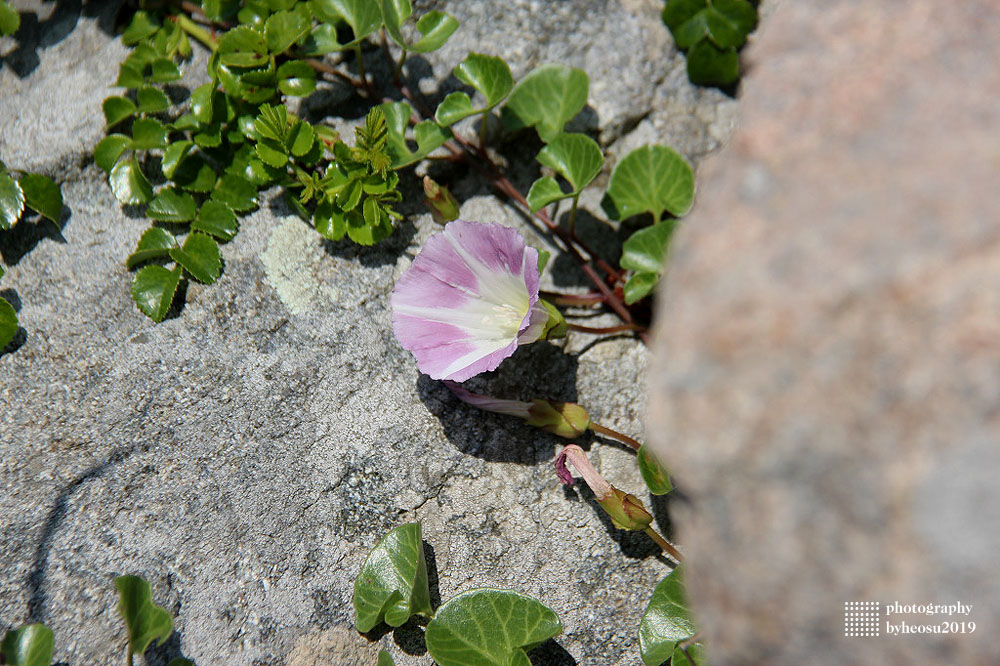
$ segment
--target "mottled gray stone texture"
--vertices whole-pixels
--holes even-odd
[[[363,638],[352,629],[352,582],[368,550],[385,532],[404,521],[421,520],[439,598],[482,585],[512,588],[539,597],[559,612],[566,631],[532,656],[537,664],[639,664],[635,630],[652,588],[670,569],[648,538],[614,530],[586,491],[560,487],[550,464],[560,440],[505,417],[479,413],[424,376],[391,334],[387,295],[426,239],[438,229],[422,207],[419,180],[407,171],[403,177],[405,219],[391,239],[374,249],[327,242],[291,214],[276,191],[264,193],[260,208],[241,220],[241,233],[223,248],[224,273],[215,286],[188,285],[182,311],[157,325],[132,304],[124,261],[150,222],[119,205],[89,153],[104,133],[101,100],[109,94],[125,49],[114,39],[115,3],[18,2],[26,28],[0,43],[0,157],[13,168],[40,170],[60,181],[67,206],[61,230],[32,218],[0,237],[3,294],[18,304],[23,335],[0,361],[0,630],[42,620],[56,632],[56,660],[76,666],[122,663],[125,642],[112,579],[133,572],[151,581],[155,600],[175,613],[177,632],[149,663],[184,654],[200,665],[373,664],[378,647],[388,648],[400,664],[429,664],[414,626]],[[653,1],[592,0],[572,3],[437,2],[463,22],[447,49],[407,68],[412,82],[435,100],[457,85],[449,70],[471,50],[504,55],[520,76],[538,63],[563,62],[588,68],[592,81],[591,108],[575,122],[605,143],[613,161],[627,141],[656,141],[677,146],[694,160],[714,149],[730,130],[735,102],[717,91],[692,89]],[[597,344],[592,336],[573,334],[566,343],[530,345],[471,387],[509,398],[547,397],[579,401],[601,423],[640,436],[647,350],[624,335]],[[460,197],[463,217],[517,226],[539,247],[553,249],[551,242],[470,171],[423,165]],[[365,111],[357,98],[334,86],[326,86],[303,106],[310,118],[355,124]],[[609,258],[617,258],[622,238],[600,213],[598,189],[585,196],[577,229]],[[594,462],[614,484],[644,495],[632,453],[605,441],[592,447]],[[537,140],[527,136],[498,149],[523,191],[537,175]],[[555,255],[545,285],[567,290],[586,288],[586,281],[569,259]],[[200,51],[186,68],[199,76],[206,58]],[[652,504],[666,532],[665,503]],[[369,48],[372,72],[380,51]]]
[[[736,133],[728,147],[705,163],[696,208],[684,224],[670,256],[651,369],[648,429],[691,501],[672,512],[689,562],[688,588],[714,664],[996,664],[1000,657],[995,631],[1000,622],[1000,497],[995,475],[1000,465],[1000,233],[996,198],[1000,188],[1000,45],[1000,14],[996,2],[813,1],[779,3],[751,47]],[[844,604],[872,600],[883,606],[879,638],[845,637]],[[886,624],[938,625],[947,620],[977,622],[975,634],[886,636]],[[948,604],[972,604],[969,616],[885,615],[885,604]]]

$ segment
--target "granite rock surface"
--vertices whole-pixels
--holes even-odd
[[[991,628],[1000,623],[1000,492],[994,478],[1000,459],[997,406],[1000,395],[1000,239],[995,202],[1000,183],[1000,111],[994,92],[1000,84],[1000,15],[995,4],[836,0],[779,3],[750,49],[737,130],[728,147],[705,163],[699,199],[673,246],[661,299],[647,426],[691,501],[674,512],[687,557],[689,594],[715,664],[994,664],[1000,656]],[[881,604],[880,637],[845,636],[845,604],[862,601]],[[888,625],[930,626],[975,621],[976,633],[887,635]],[[893,601],[902,605],[971,604],[968,615],[886,613]]]
[[[200,664],[369,664],[381,645],[401,664],[430,664],[414,626],[363,638],[352,629],[352,582],[369,548],[388,530],[404,521],[421,520],[440,599],[480,585],[513,588],[539,597],[559,612],[566,631],[533,655],[536,664],[638,664],[635,629],[652,587],[670,570],[649,540],[615,530],[584,491],[561,488],[550,465],[559,441],[504,417],[475,412],[424,376],[392,337],[387,299],[395,280],[436,227],[421,205],[417,178],[404,178],[406,219],[390,240],[375,248],[325,242],[269,191],[223,251],[224,273],[215,286],[189,285],[177,316],[156,325],[134,308],[124,261],[149,222],[120,206],[89,154],[104,132],[101,106],[126,52],[114,37],[116,4],[14,1],[25,15],[23,31],[0,42],[0,155],[10,167],[42,171],[60,182],[67,208],[60,229],[32,218],[0,236],[4,296],[18,305],[23,335],[0,359],[0,632],[29,621],[43,621],[56,632],[56,660],[78,666],[117,663],[125,647],[112,579],[129,572],[150,580],[156,601],[176,614],[176,633],[164,647],[150,651],[150,664],[183,654]],[[518,76],[537,63],[563,61],[589,69],[592,109],[578,120],[613,150],[644,122],[657,129],[648,139],[679,146],[694,160],[715,147],[731,126],[733,101],[718,92],[692,90],[652,2],[593,2],[574,13],[563,3],[435,2],[464,23],[447,48],[413,75],[432,90],[446,89],[450,68],[469,51],[495,51],[511,60]],[[641,434],[647,350],[628,337],[602,342],[576,334],[563,347],[541,343],[522,349],[499,370],[472,385],[502,397],[577,400],[602,422],[626,432]],[[442,172],[462,202],[462,217],[500,222],[522,229],[540,248],[552,245],[472,174]],[[614,484],[637,491],[643,486],[629,452],[606,444],[594,446],[593,460]],[[588,194],[579,230],[613,258],[621,241]],[[505,148],[515,181],[525,189],[538,172],[532,143]],[[566,289],[585,284],[570,262],[556,256],[546,283]],[[321,112],[356,122],[358,102],[328,91],[324,103],[345,103]],[[658,109],[661,99],[682,100],[678,108]],[[187,66],[197,75],[204,53]],[[670,117],[691,111],[694,121]]]

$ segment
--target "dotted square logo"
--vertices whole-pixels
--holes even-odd
[[[868,602],[857,601],[844,603],[844,629],[846,637],[878,637],[880,633],[880,602]]]

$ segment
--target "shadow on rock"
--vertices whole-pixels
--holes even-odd
[[[35,11],[20,11],[20,27],[12,37],[18,45],[0,59],[4,63],[20,78],[28,77],[40,64],[39,51],[57,44],[72,33],[81,17],[97,18],[100,29],[109,36],[115,34],[117,26],[131,18],[122,0],[115,1],[99,0],[59,0],[48,18],[40,19]]]
[[[572,486],[563,486],[564,493],[567,500],[572,501],[581,501],[589,504],[600,520],[611,538],[618,543],[622,554],[632,559],[644,559],[657,556],[662,556],[662,550],[650,537],[640,531],[625,530],[615,527],[608,515],[596,500],[594,494],[582,479],[576,478]]]
[[[147,666],[167,666],[173,659],[189,659],[183,653],[181,649],[181,635],[175,630],[163,644],[159,645],[154,641],[145,652],[145,662]]]
[[[6,265],[11,266],[16,265],[23,257],[29,253],[44,239],[50,239],[62,244],[68,243],[62,233],[72,217],[68,208],[64,206],[59,225],[39,215],[26,211],[26,215],[11,229],[4,231],[0,231],[0,255]]]
[[[532,465],[551,460],[556,445],[565,442],[560,438],[527,425],[520,418],[484,411],[462,402],[442,383],[422,374],[417,381],[418,393],[430,412],[440,419],[446,436],[459,451],[493,462],[509,462]],[[578,362],[575,356],[567,354],[551,343],[540,342],[521,347],[495,371],[473,379],[463,385],[471,391],[502,399],[528,401],[537,398],[573,402],[577,400],[576,379]]]
[[[531,662],[535,666],[576,666],[578,662],[575,660],[569,652],[553,639],[549,639],[537,647],[528,652],[528,656]]]

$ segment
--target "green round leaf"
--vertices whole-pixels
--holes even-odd
[[[205,159],[195,154],[182,161],[180,165],[173,173],[172,180],[184,190],[201,193],[206,193],[212,191],[216,184],[217,178],[214,170]]]
[[[132,46],[154,35],[160,27],[159,21],[156,20],[145,11],[140,10],[134,14],[128,26],[121,35],[122,43],[127,46]]]
[[[135,250],[127,259],[127,267],[131,269],[140,264],[151,259],[169,256],[169,250],[178,247],[174,236],[164,229],[157,227],[151,227],[144,232]]]
[[[116,197],[121,203],[128,205],[137,205],[147,203],[153,196],[152,188],[136,161],[134,156],[127,159],[120,159],[109,173],[109,182]]]
[[[240,212],[250,210],[257,205],[256,199],[257,189],[252,183],[245,178],[232,174],[226,174],[220,179],[211,195],[211,199],[224,203],[235,211]]]
[[[558,65],[547,65],[535,69],[522,79],[512,91],[503,110],[504,125],[509,131],[534,126],[543,142],[550,142],[562,131],[566,123],[578,114],[587,103],[589,78],[584,70]]]
[[[660,279],[660,275],[656,273],[650,273],[640,272],[631,275],[624,286],[623,292],[625,303],[630,305],[646,297],[654,290]]]
[[[640,652],[644,663],[648,666],[658,666],[671,657],[678,642],[693,637],[696,631],[687,607],[682,579],[682,567],[678,566],[659,583],[655,589],[641,621],[639,631]]]
[[[136,274],[131,287],[131,294],[134,301],[141,311],[156,322],[162,321],[169,310],[182,275],[182,269],[178,266],[172,271],[158,265],[152,265],[141,268]]]
[[[264,34],[270,52],[274,54],[281,54],[307,33],[311,26],[311,22],[301,11],[293,11],[283,10],[275,13],[266,20]]]
[[[454,69],[454,75],[461,81],[474,88],[484,96],[487,104],[481,110],[490,109],[497,105],[510,93],[513,86],[513,79],[509,66],[502,58],[475,53],[471,53]]]
[[[346,215],[328,199],[324,197],[317,205],[313,215],[313,223],[316,230],[322,236],[331,240],[341,240],[347,232],[347,222]]]
[[[290,128],[288,137],[285,144],[289,146],[291,154],[297,157],[301,157],[307,154],[311,150],[314,145],[316,140],[314,131],[310,124],[302,121],[298,121]]]
[[[402,626],[413,614],[431,615],[433,611],[430,602],[426,567],[419,523],[408,523],[395,528],[382,538],[368,555],[355,581],[353,600],[356,617],[356,628],[362,632],[367,632],[383,620],[392,627]]]
[[[256,30],[247,26],[240,26],[228,31],[218,40],[218,47],[219,57],[222,64],[232,67],[253,67],[264,64],[268,59],[268,46],[263,35]]]
[[[191,114],[202,124],[209,124],[213,122],[213,101],[215,89],[215,83],[211,82],[198,87],[191,93]]]
[[[13,666],[47,666],[51,664],[54,645],[54,639],[53,632],[42,624],[29,624],[7,632],[0,647],[0,653],[3,663]],[[3,310],[4,300],[0,298],[0,348],[5,347],[9,340],[4,341],[3,322],[4,317]]]
[[[239,227],[236,215],[229,207],[222,203],[210,200],[205,202],[199,211],[197,219],[192,223],[191,229],[204,232],[224,241],[230,241],[238,231]]]
[[[572,186],[574,194],[579,192],[585,187],[599,174],[604,162],[602,151],[596,142],[583,134],[561,134],[546,145],[537,155],[537,159],[540,163],[553,169],[565,178]]]
[[[704,647],[701,643],[695,643],[683,648],[678,644],[675,648],[671,659],[670,666],[707,666],[708,662]]]
[[[20,15],[18,11],[6,2],[0,2],[0,35],[12,35],[17,31],[20,25]]]
[[[169,250],[170,256],[196,279],[205,284],[211,284],[217,280],[221,271],[221,258],[217,242],[207,234],[193,232],[187,236],[182,247]]]
[[[670,18],[674,25],[671,30],[677,44],[681,49],[688,49],[703,39],[710,39],[717,47],[724,49],[732,47],[739,48],[745,43],[747,35],[757,26],[757,12],[753,5],[745,0],[702,0],[701,7],[697,12],[689,14],[694,5],[688,5],[671,11]]]
[[[669,493],[673,488],[666,470],[649,451],[647,445],[642,445],[637,454],[637,462],[642,476],[651,493],[655,495],[663,495]]]
[[[166,94],[158,88],[151,86],[143,86],[136,92],[138,103],[138,112],[143,113],[158,113],[167,110],[170,106],[170,101]]]
[[[160,646],[172,634],[173,622],[171,615],[164,609],[153,604],[150,584],[137,576],[120,576],[115,581],[119,594],[118,610],[125,623],[128,631],[129,649],[134,654],[142,654],[155,638]],[[165,268],[152,266],[144,269],[137,276],[137,280],[144,271],[157,268],[164,272],[169,273]],[[135,297],[135,282],[133,288],[133,297]]]
[[[572,196],[572,193],[564,193],[556,180],[551,177],[542,177],[533,183],[528,193],[527,198],[531,212],[536,212],[545,206],[553,202]]]
[[[433,10],[422,16],[417,22],[416,27],[422,38],[408,46],[408,50],[419,53],[427,53],[439,49],[459,27],[459,22],[447,13]]]
[[[674,226],[671,222],[661,222],[635,232],[623,243],[623,251],[621,262],[622,267],[631,270],[659,275],[663,270],[666,253]]]
[[[108,174],[119,158],[125,150],[132,148],[133,144],[131,137],[121,134],[112,134],[103,138],[97,145],[94,150],[94,155],[95,163]]]
[[[181,162],[185,160],[194,145],[192,141],[186,140],[182,140],[171,143],[166,149],[161,164],[162,171],[165,177],[172,179]]]
[[[612,220],[621,220],[646,212],[652,214],[654,222],[658,222],[665,211],[679,217],[688,211],[692,203],[694,194],[694,175],[691,166],[679,153],[668,147],[660,145],[647,145],[632,151],[617,164],[611,176],[602,206]]]
[[[0,230],[10,229],[17,223],[24,211],[24,195],[19,183],[8,175],[0,175]]]
[[[317,15],[324,13],[330,13],[338,15],[350,26],[354,34],[353,40],[341,46],[344,48],[352,46],[382,26],[382,14],[379,2],[372,0],[312,0],[314,11]]]
[[[533,598],[510,591],[487,589],[470,591],[452,598],[438,610],[426,629],[425,637],[428,650],[439,666],[466,666],[473,663],[482,666],[531,666],[525,652],[562,632],[562,625],[555,612]]]
[[[152,62],[152,72],[148,80],[154,83],[165,83],[181,79],[181,72],[170,58],[158,58]]]
[[[151,118],[137,118],[133,123],[132,131],[134,146],[135,149],[143,150],[166,147],[168,140],[168,129],[158,120]]]
[[[136,105],[128,98],[120,96],[112,96],[105,99],[102,104],[103,111],[106,121],[105,127],[109,128],[131,117],[136,113],[137,109]]]
[[[144,84],[144,79],[139,69],[126,61],[121,64],[119,68],[119,73],[114,86],[130,89],[137,88]]]
[[[42,175],[30,173],[23,175],[19,182],[24,195],[26,205],[52,221],[58,223],[61,217],[63,206],[63,199],[59,186],[50,179]]]
[[[260,160],[271,167],[278,168],[285,166],[289,158],[283,146],[269,139],[263,139],[255,145],[255,151]]]
[[[478,111],[473,108],[470,97],[464,92],[452,92],[447,95],[438,106],[435,113],[435,119],[442,125],[449,126],[468,116],[475,115]]]
[[[313,92],[316,87],[316,71],[303,61],[293,60],[281,65],[277,71],[279,89],[286,95],[297,96],[304,96]]]
[[[687,54],[687,72],[692,83],[703,86],[727,86],[736,82],[739,77],[739,59],[735,48],[720,49],[708,40],[703,40],[694,46]]]
[[[12,305],[0,296],[0,351],[9,344],[16,334],[18,330],[18,321],[17,314]],[[6,652],[0,650],[0,654],[6,655]],[[51,662],[45,661],[46,666]]]
[[[376,666],[395,666],[395,663],[390,653],[384,650],[380,650]]]
[[[668,0],[662,10],[661,17],[663,21],[673,34],[681,25],[695,16],[707,6],[709,0]]]
[[[149,203],[147,214],[151,219],[176,223],[189,222],[196,216],[197,206],[192,196],[172,188],[167,188],[160,191]]]

